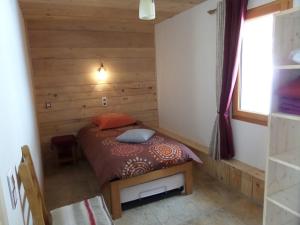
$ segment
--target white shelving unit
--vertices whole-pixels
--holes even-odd
[[[275,61],[273,88],[272,105],[271,113],[269,118],[270,126],[269,148],[266,175],[264,213],[264,225],[300,225],[300,116],[279,112],[278,101],[278,97],[275,91],[282,85],[300,77],[300,65],[293,62],[289,59],[290,52],[296,49],[300,49],[300,8],[296,8],[279,13],[275,16],[274,37],[274,63]]]

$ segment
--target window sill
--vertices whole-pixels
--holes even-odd
[[[233,119],[242,121],[256,124],[266,126],[268,126],[268,116],[263,115],[259,114],[251,113],[242,111],[238,111],[233,113],[232,118]]]

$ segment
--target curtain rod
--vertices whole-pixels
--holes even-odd
[[[212,15],[216,13],[217,9],[213,9],[206,12],[211,15]]]

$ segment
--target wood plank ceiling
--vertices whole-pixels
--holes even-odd
[[[26,19],[59,18],[66,18],[75,17],[83,19],[87,19],[91,18],[94,20],[97,18],[112,21],[129,21],[138,20],[138,14],[139,0],[19,0],[24,15]],[[156,0],[156,9],[157,17],[154,23],[159,23],[160,22],[194,6],[206,0]],[[147,23],[153,23],[153,21],[152,21]]]

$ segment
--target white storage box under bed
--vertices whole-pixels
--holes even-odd
[[[184,175],[181,173],[170,176],[145,183],[129,187],[122,189],[120,195],[121,199],[121,203],[124,203],[147,197],[165,192],[183,187],[184,187]]]

